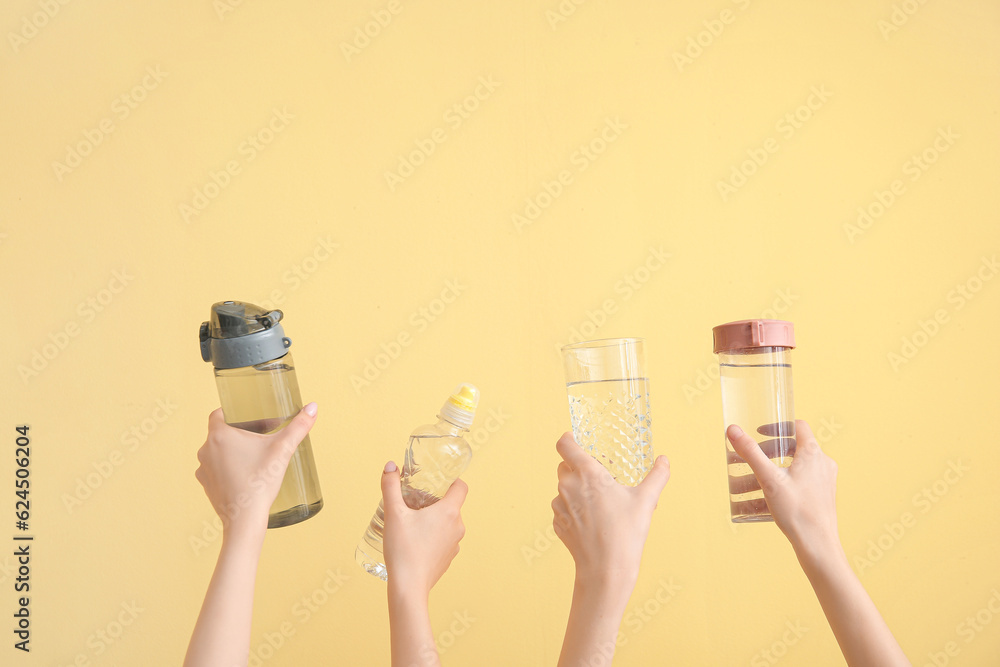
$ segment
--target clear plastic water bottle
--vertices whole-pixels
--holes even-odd
[[[791,351],[795,346],[793,323],[787,321],[761,319],[736,321],[713,328],[714,350],[719,356],[719,365],[723,413],[723,429],[734,423],[753,437],[768,457],[779,467],[789,467],[794,457],[796,442],[792,374]],[[732,523],[773,521],[761,488],[748,464],[736,453],[728,439],[723,435],[726,447]]]
[[[479,400],[479,390],[471,384],[460,384],[442,407],[436,423],[418,427],[411,433],[401,473],[401,488],[403,499],[410,508],[418,509],[431,505],[442,498],[455,480],[467,469],[472,457],[472,448],[463,436],[471,427]],[[384,507],[381,501],[356,550],[356,561],[365,571],[386,581],[388,576],[383,554]]]

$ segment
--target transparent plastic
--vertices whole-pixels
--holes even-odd
[[[418,509],[431,505],[442,498],[455,480],[459,478],[471,462],[473,450],[463,436],[467,429],[439,415],[439,421],[435,424],[418,427],[411,433],[401,473],[401,483],[403,499],[412,509]],[[365,571],[386,581],[388,576],[383,554],[384,508],[381,501],[356,549],[355,560]]]
[[[298,413],[302,405],[291,352],[277,359],[254,366],[228,369],[215,369],[215,376],[222,407],[227,423],[235,427],[259,433],[272,433],[281,429]],[[269,512],[268,528],[282,527],[301,522],[317,514],[323,508],[323,500],[308,434],[292,456],[277,496]]]
[[[652,442],[649,384],[645,368],[644,340],[635,338],[624,338],[583,342],[563,347],[569,407],[574,437],[581,447],[607,468],[618,482],[628,486],[635,486],[645,478],[655,459]]]
[[[736,350],[718,353],[723,410],[724,430],[733,423],[753,437],[773,462],[781,467],[790,467],[795,451],[795,430],[791,356],[791,349],[784,347],[761,347],[745,350]],[[726,449],[731,515],[732,522],[739,523],[773,521],[762,491],[749,466],[735,451],[723,432]]]
[[[235,338],[259,332],[269,328],[282,319],[281,310],[269,311],[250,303],[233,301],[227,301],[213,306],[209,323],[209,333],[212,338],[221,339]]]

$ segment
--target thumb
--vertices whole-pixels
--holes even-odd
[[[283,459],[287,463],[300,443],[307,435],[316,421],[317,409],[316,403],[309,403],[280,431],[277,440],[277,446]]]
[[[642,493],[646,494],[651,500],[654,505],[657,501],[662,491],[670,477],[670,466],[669,461],[665,456],[661,455],[656,458],[652,467],[644,479],[638,486]]]
[[[728,427],[726,435],[738,455],[749,465],[762,488],[767,486],[775,479],[778,469],[769,459],[754,439],[748,435],[738,426],[734,424]]]
[[[398,511],[398,508],[406,507],[401,491],[400,476],[399,470],[394,462],[389,461],[386,465],[381,478],[381,488],[383,499],[383,508],[387,516],[390,511]]]
[[[456,479],[451,485],[444,496],[442,498],[441,502],[455,504],[459,508],[463,505],[468,493],[468,486],[462,479]]]

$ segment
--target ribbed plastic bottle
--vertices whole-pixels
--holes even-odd
[[[460,384],[446,401],[437,417],[437,423],[418,427],[411,433],[401,472],[401,484],[402,496],[409,507],[419,509],[435,503],[442,498],[455,480],[467,469],[472,457],[472,448],[463,436],[471,427],[479,400],[479,390],[471,384]],[[381,501],[356,550],[356,561],[365,571],[386,581],[388,575],[384,561],[383,549],[384,508]]]

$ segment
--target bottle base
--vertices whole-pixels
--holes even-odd
[[[356,550],[355,559],[360,567],[369,574],[377,577],[384,582],[387,581],[387,569],[384,563],[378,562],[377,560],[370,557],[359,547]]]
[[[267,529],[278,528],[293,525],[306,520],[316,515],[323,507],[323,500],[321,499],[316,502],[308,505],[304,504],[298,505],[278,513],[270,515],[268,521]]]
[[[765,515],[750,515],[736,516],[731,518],[732,523],[757,523],[768,522],[773,523],[774,521],[773,516],[769,514]]]

